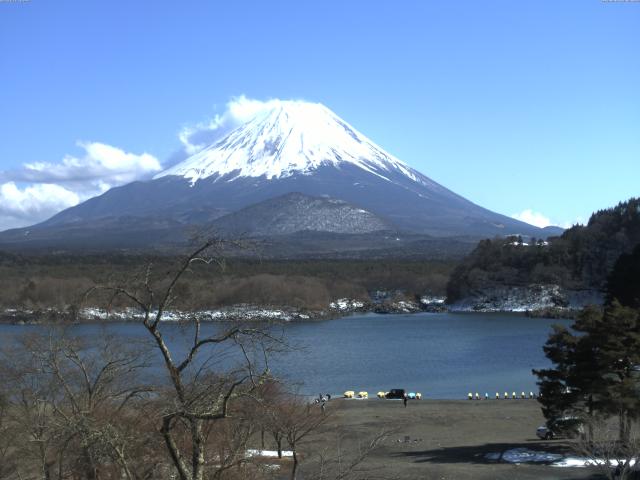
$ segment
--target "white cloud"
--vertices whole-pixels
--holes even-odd
[[[552,223],[550,219],[541,213],[532,211],[531,209],[526,209],[521,212],[510,215],[516,219],[538,227],[543,228],[552,225]]]
[[[161,170],[160,162],[152,155],[147,153],[137,154],[126,152],[119,148],[98,142],[79,142],[78,144],[85,152],[80,156],[67,155],[59,163],[41,162],[27,163],[17,170],[0,172],[0,230],[34,224],[44,220],[63,209],[67,208],[116,186],[147,178]]]
[[[249,121],[264,112],[267,112],[277,105],[279,101],[274,99],[265,101],[250,99],[243,95],[232,98],[226,105],[226,109],[222,114],[218,114],[210,120],[193,125],[186,126],[180,131],[178,136],[182,144],[187,155],[192,155],[219,139],[237,127]]]
[[[536,212],[531,209],[526,209],[521,212],[512,214],[511,217],[538,227],[543,228],[549,226],[559,226],[565,229],[570,228],[577,224],[585,224],[583,217],[578,217],[573,221],[556,222],[539,212]]]
[[[563,228],[566,229],[570,228],[575,225],[584,225],[587,223],[583,217],[579,216],[573,221],[566,221],[559,225]]]
[[[0,228],[12,228],[27,225],[33,223],[33,219],[44,219],[64,209],[79,204],[80,196],[74,192],[55,184],[37,184],[21,188],[13,182],[8,182],[0,185]]]
[[[73,184],[93,190],[100,190],[99,185],[104,183],[107,187],[128,183],[142,177],[148,176],[161,170],[160,162],[153,156],[147,153],[143,153],[139,155],[126,152],[122,149],[98,142],[78,142],[78,146],[85,150],[84,155],[79,157],[68,155],[59,163],[42,162],[26,163],[18,170],[3,173],[0,177],[9,177],[13,181],[40,183]]]

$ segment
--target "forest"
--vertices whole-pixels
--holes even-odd
[[[614,207],[594,212],[585,226],[577,225],[567,230],[560,237],[552,237],[547,241],[515,237],[488,239],[481,241],[470,255],[463,260],[453,271],[447,286],[448,302],[454,302],[476,290],[497,285],[510,285],[525,286],[533,284],[556,284],[568,289],[589,289],[604,290],[607,278],[615,262],[622,254],[630,252],[640,241],[640,199],[633,198]]]
[[[400,292],[409,297],[422,294],[443,295],[450,273],[456,264],[452,261],[379,259],[373,260],[262,260],[251,258],[225,258],[216,269],[195,265],[188,281],[181,283],[180,294],[176,307],[182,309],[205,309],[241,304],[268,306],[285,306],[303,309],[324,309],[336,298],[367,300],[375,291]],[[49,254],[29,256],[11,253],[0,253],[0,307],[36,310],[51,308],[63,310],[81,301],[83,294],[95,284],[135,277],[145,272],[150,264],[154,274],[161,275],[174,268],[180,257],[118,254],[90,255]]]
[[[592,306],[583,309],[570,327],[556,325],[543,348],[553,367],[534,371],[540,388],[539,401],[549,425],[568,419],[578,438],[575,445],[580,453],[594,459],[603,467],[608,478],[626,479],[638,473],[634,466],[640,451],[640,244],[631,253],[622,255],[616,262],[605,283],[606,299],[603,308]]]

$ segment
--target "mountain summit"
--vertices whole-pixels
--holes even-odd
[[[305,231],[305,239],[316,232],[346,235],[353,233],[372,235],[374,229],[434,237],[463,237],[470,240],[499,235],[519,234],[546,237],[550,232],[483,208],[440,185],[385,151],[323,105],[298,101],[270,101],[271,107],[182,162],[171,167],[145,182],[136,182],[112,189],[81,204],[63,211],[39,225],[0,233],[0,244],[11,244],[68,247],[75,244],[97,248],[162,245],[184,242],[188,230],[221,225],[246,228],[245,232],[265,235],[269,232],[289,232],[298,226]],[[266,211],[270,228],[260,228]],[[332,212],[342,212],[340,220],[328,218]],[[286,221],[283,216],[294,213],[298,219]],[[287,196],[295,191],[307,197]],[[315,221],[301,217],[319,215]],[[394,234],[385,238],[401,238]],[[342,205],[338,210],[330,205]]]
[[[324,106],[320,104],[297,101],[279,101],[274,108],[258,115],[252,120],[233,131],[224,138],[175,166],[158,174],[155,178],[174,175],[189,179],[193,183],[202,179],[223,177],[227,181],[248,177],[264,177],[269,180],[286,178],[296,174],[309,175],[322,166],[340,167],[345,164],[353,165],[385,180],[389,180],[385,174],[389,171],[405,175],[418,182],[422,181],[421,175],[396,158],[387,153]]]

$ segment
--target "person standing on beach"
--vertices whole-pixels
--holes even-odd
[[[408,399],[406,393],[403,397],[403,402],[405,409],[407,406]]]

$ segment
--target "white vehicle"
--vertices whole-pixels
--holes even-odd
[[[584,432],[581,418],[570,416],[565,416],[548,421],[546,425],[543,425],[537,428],[536,435],[541,439],[549,440],[559,436],[566,437],[575,437]]]
[[[545,425],[538,427],[536,431],[536,435],[541,439],[548,440],[553,439],[554,435],[552,431]]]

